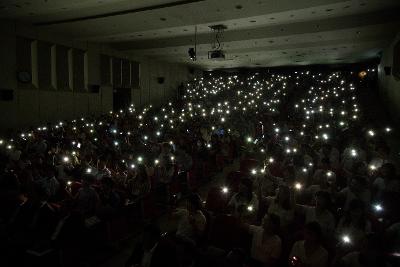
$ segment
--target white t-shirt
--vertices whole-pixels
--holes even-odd
[[[304,240],[300,241],[297,241],[293,246],[290,255],[290,259],[294,256],[296,256],[300,261],[302,263],[310,267],[323,267],[328,266],[328,252],[321,246],[311,255],[306,255],[304,244]]]
[[[263,236],[264,230],[261,226],[249,225],[249,231],[252,236],[251,255],[252,258],[261,262],[266,263],[270,259],[279,259],[281,253],[282,247],[282,243],[280,237],[276,235],[270,237],[263,242]]]

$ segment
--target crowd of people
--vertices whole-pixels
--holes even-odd
[[[400,211],[396,204],[400,199],[400,182],[388,141],[394,130],[384,121],[370,121],[363,113],[363,104],[358,102],[358,90],[367,90],[369,85],[357,72],[343,71],[328,72],[304,71],[289,71],[284,73],[246,73],[234,75],[205,75],[186,84],[182,98],[156,109],[150,105],[141,109],[133,106],[95,118],[84,118],[28,129],[0,140],[0,198],[1,249],[7,253],[12,266],[21,266],[32,256],[45,257],[47,251],[68,251],[72,257],[85,253],[97,243],[105,231],[109,240],[115,229],[121,230],[121,221],[128,225],[120,237],[129,236],[132,221],[146,223],[142,238],[127,261],[125,266],[311,266],[397,266],[400,249]],[[228,174],[221,186],[209,188],[207,197],[203,200],[197,192],[199,185],[213,180],[213,175],[234,162],[240,162],[240,168]],[[178,219],[175,232],[163,233],[154,221],[160,210]],[[365,74],[373,77],[377,74],[372,67]]]

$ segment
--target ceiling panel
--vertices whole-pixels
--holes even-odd
[[[51,34],[60,34],[71,40],[95,42],[104,44],[133,55],[147,56],[158,59],[209,68],[225,66],[257,66],[323,63],[354,61],[377,57],[379,53],[394,36],[400,27],[400,0],[309,0],[305,1],[283,0],[115,0],[43,0],[39,1],[29,0],[16,0],[0,2],[0,17],[32,26],[35,31]],[[211,47],[214,35],[208,26],[222,23],[227,26],[222,39],[223,48],[226,52],[227,60],[220,62],[208,60],[206,56]],[[197,27],[198,53],[198,61],[193,62],[188,59],[187,50],[194,45],[194,33]]]

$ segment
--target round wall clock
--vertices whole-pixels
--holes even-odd
[[[17,72],[17,80],[22,83],[30,83],[32,78],[30,73],[26,71],[21,71]]]

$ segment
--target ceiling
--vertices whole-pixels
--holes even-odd
[[[39,30],[63,34],[71,39],[109,44],[113,48],[132,55],[146,56],[171,62],[176,62],[194,65],[207,69],[242,67],[276,66],[358,62],[376,58],[381,50],[391,42],[400,27],[400,0],[394,0],[67,0],[10,0],[0,2],[0,18],[15,20],[30,24]],[[209,25],[222,24],[228,26],[220,39],[227,58],[221,61],[214,61],[206,58],[215,37]],[[197,61],[191,61],[188,56],[188,47],[194,47],[194,33],[197,25]]]

